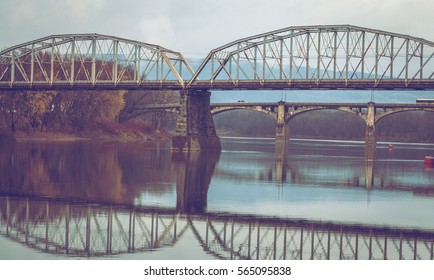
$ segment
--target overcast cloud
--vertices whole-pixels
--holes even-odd
[[[323,24],[349,24],[416,36],[434,41],[434,1],[430,0],[261,0],[105,0],[0,0],[0,49],[49,35],[67,33],[97,33],[117,36],[160,45],[183,53],[187,56],[198,55],[204,56],[212,49],[237,39],[289,26]]]

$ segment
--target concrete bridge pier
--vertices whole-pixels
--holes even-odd
[[[221,150],[220,140],[216,133],[210,109],[210,97],[211,93],[209,91],[195,90],[180,90],[180,106],[177,122],[176,134],[172,139],[172,149],[176,151],[190,151],[213,150]]]
[[[369,102],[368,104],[368,108],[366,120],[365,142],[368,145],[376,145],[375,128],[375,111],[376,111],[374,102]]]
[[[275,153],[277,157],[282,156],[286,156],[287,152],[287,147],[289,139],[289,130],[287,125],[285,121],[285,102],[281,101],[278,104],[277,118],[276,129],[275,150]]]

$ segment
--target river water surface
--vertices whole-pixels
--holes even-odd
[[[434,170],[423,163],[424,156],[434,153],[434,145],[393,143],[393,149],[379,142],[375,149],[365,147],[364,142],[311,140],[291,140],[285,152],[276,154],[274,139],[222,138],[222,153],[173,153],[167,143],[121,143],[61,142],[46,143],[22,142],[0,145],[0,259],[114,258],[119,259],[433,259],[434,219]]]

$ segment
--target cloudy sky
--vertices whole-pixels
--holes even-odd
[[[416,36],[434,41],[434,1],[430,0],[261,0],[0,0],[0,49],[49,35],[67,33],[97,33],[117,36],[160,45],[183,53],[187,56],[204,56],[212,49],[237,39],[290,26],[325,24],[349,24]]]

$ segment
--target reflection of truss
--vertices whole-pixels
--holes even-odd
[[[433,259],[434,248],[434,232],[384,228],[358,225],[340,225],[254,217],[213,215],[201,216],[184,216],[171,211],[160,212],[148,210],[86,204],[61,203],[37,199],[0,197],[0,233],[18,242],[42,251],[54,254],[66,254],[72,256],[86,256],[91,257],[151,250],[174,245],[180,240],[188,229],[192,231],[204,251],[220,259],[351,259]]]

